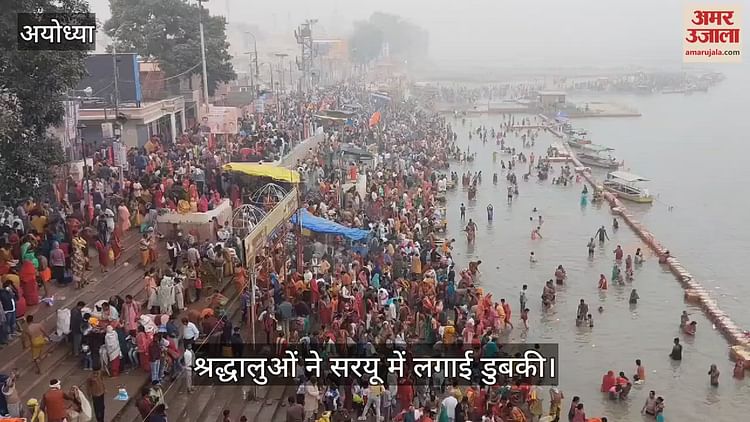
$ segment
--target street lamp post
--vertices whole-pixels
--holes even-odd
[[[204,102],[204,106],[207,114],[209,110],[209,100],[208,87],[207,68],[206,64],[205,43],[204,31],[203,18],[203,10],[202,3],[209,0],[197,0],[200,9],[199,14],[199,25],[201,46],[202,66],[203,92]]]
[[[259,76],[258,52],[257,47],[257,39],[253,33],[249,31],[244,32],[249,35],[253,40],[253,47],[255,62],[255,80],[258,80]]]
[[[77,131],[76,131],[81,154],[82,159],[83,163],[83,172],[81,176],[81,179],[84,184],[84,204],[89,207],[91,198],[90,193],[90,182],[89,184],[90,177],[86,159],[86,149],[84,143],[84,139],[82,136],[82,130],[87,127],[83,122],[79,122],[76,127]],[[87,211],[84,215],[85,219],[89,214]]]

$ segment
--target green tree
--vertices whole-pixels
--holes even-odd
[[[206,60],[209,93],[213,94],[218,83],[234,80],[237,76],[231,63],[231,56],[228,52],[229,44],[226,39],[226,20],[220,16],[210,16],[206,8],[200,9],[195,0],[109,0],[112,18],[104,24],[105,32],[111,37],[116,38],[118,51],[134,51],[144,57],[158,60],[162,70],[169,76],[201,74],[201,50],[199,24],[202,15],[206,48]]]
[[[64,116],[63,100],[69,90],[74,88],[85,73],[84,61],[87,51],[20,51],[15,47],[17,42],[17,13],[30,13],[40,9],[49,13],[85,13],[89,11],[87,2],[82,0],[17,0],[6,3],[0,16],[0,45],[6,46],[0,50],[0,200],[11,201],[31,196],[43,196],[51,187],[52,167],[64,163],[60,141],[48,134],[49,126],[61,124]]]

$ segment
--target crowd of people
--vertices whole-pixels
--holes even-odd
[[[29,344],[37,372],[44,347],[53,335],[24,310],[40,302],[38,286],[75,284],[84,288],[92,275],[88,249],[96,249],[101,272],[119,264],[126,233],[140,231],[140,269],[143,275],[143,295],[114,296],[90,304],[79,301],[69,314],[69,344],[82,369],[92,370],[84,385],[63,389],[64,380],[50,379],[48,391],[41,397],[22,402],[15,389],[18,373],[4,375],[1,414],[36,421],[73,421],[85,414],[104,422],[105,375],[116,377],[127,368],[148,374],[152,385],[137,393],[134,401],[145,422],[167,421],[166,391],[182,384],[187,395],[195,391],[193,368],[200,345],[206,340],[226,346],[228,356],[242,356],[249,325],[260,328],[254,345],[281,356],[289,346],[318,351],[322,356],[371,357],[384,347],[431,355],[450,347],[471,348],[484,357],[507,357],[502,345],[513,326],[512,315],[517,315],[528,329],[527,286],[520,293],[517,310],[507,298],[496,298],[479,285],[481,260],[460,268],[454,260],[454,239],[442,238],[445,215],[440,198],[450,176],[440,173],[456,155],[456,135],[446,118],[423,110],[416,101],[394,101],[384,110],[375,109],[361,88],[343,85],[309,97],[288,98],[275,113],[243,117],[239,136],[216,137],[201,131],[200,124],[174,141],[154,137],[129,157],[132,171],[121,186],[105,156],[98,157],[81,182],[68,181],[67,198],[52,203],[30,199],[3,216],[0,262],[4,289],[0,293],[3,341],[17,335],[16,319],[25,316],[24,344]],[[544,391],[535,377],[506,378],[494,385],[483,385],[476,376],[468,384],[445,378],[436,370],[430,379],[418,379],[409,371],[401,379],[390,373],[381,383],[354,376],[343,380],[326,369],[319,378],[301,370],[285,410],[288,422],[371,420],[418,422],[515,422],[538,421],[608,422],[606,417],[587,418],[581,398],[574,396],[565,415],[563,390],[555,385]],[[344,124],[328,124],[322,139],[294,165],[303,177],[303,206],[311,215],[370,232],[366,241],[353,242],[341,236],[304,234],[289,222],[252,259],[254,282],[251,287],[239,237],[228,222],[212,221],[211,239],[199,239],[196,233],[161,233],[156,223],[160,212],[206,212],[228,198],[235,209],[243,203],[248,189],[220,169],[228,161],[276,161],[307,134],[312,113],[322,107],[352,106],[358,111]],[[605,375],[601,391],[613,399],[626,399],[633,383],[645,380],[645,368],[636,360],[636,377]],[[560,265],[540,293],[546,309],[555,302],[555,285],[564,284],[567,274]],[[663,419],[664,400],[652,391],[642,412]],[[340,158],[343,145],[369,151],[374,160],[345,161]],[[593,317],[582,299],[575,324],[593,326]],[[235,283],[235,297],[224,297],[217,287],[230,277]],[[514,152],[508,166],[528,162],[530,174],[536,160]],[[517,194],[517,180],[509,180],[508,202]],[[538,214],[538,225],[531,240],[541,239],[542,216]],[[383,116],[374,126],[369,117],[378,110]],[[633,266],[629,255],[625,276],[632,277]],[[209,296],[202,293],[207,283],[216,287]],[[621,262],[624,253],[618,246],[614,257]],[[117,397],[128,401],[128,391],[120,390]],[[676,341],[671,358],[682,354]],[[608,238],[603,226],[594,237]],[[362,190],[357,183],[362,174],[367,179]],[[708,374],[718,384],[718,368]],[[234,421],[228,409],[224,411],[224,421]],[[165,248],[167,260],[158,259]]]
[[[476,284],[481,262],[471,262],[467,268],[457,271],[452,254],[454,240],[442,239],[438,233],[442,216],[439,210],[437,181],[445,177],[437,172],[449,161],[455,136],[450,125],[441,117],[421,111],[414,102],[394,104],[381,125],[372,129],[363,124],[337,133],[328,133],[321,149],[334,148],[341,139],[377,150],[377,163],[351,173],[350,162],[338,169],[323,160],[324,154],[311,154],[299,165],[318,177],[319,193],[306,203],[307,211],[346,226],[371,230],[371,237],[364,248],[342,242],[330,246],[315,238],[311,243],[304,270],[283,278],[271,273],[268,292],[260,299],[268,340],[275,340],[274,350],[279,353],[287,345],[299,345],[320,351],[325,356],[372,356],[381,345],[396,348],[427,347],[421,352],[430,354],[442,347],[456,345],[475,348],[484,356],[503,356],[501,336],[512,328],[510,301],[494,298]],[[430,380],[415,379],[413,375],[398,379],[390,373],[384,383],[372,385],[367,378],[340,379],[328,371],[320,378],[300,375],[296,398],[291,398],[286,417],[291,421],[368,419],[418,421],[446,420],[453,421],[483,420],[524,421],[551,413],[559,418],[564,395],[558,387],[549,389],[550,407],[543,406],[545,392],[530,379],[507,379],[492,387],[475,382],[465,386],[436,372]],[[348,191],[340,195],[341,174],[356,176],[361,171],[367,175],[367,192]],[[583,407],[576,402],[572,413],[583,413]],[[522,297],[519,313],[528,312]],[[277,324],[283,329],[274,335]]]
[[[202,297],[203,286],[232,277],[241,293],[248,278],[242,264],[238,236],[227,222],[212,221],[211,236],[202,239],[196,231],[182,234],[178,226],[169,233],[160,233],[156,218],[164,212],[207,212],[228,198],[234,206],[240,205],[245,193],[239,182],[222,171],[222,164],[232,161],[277,161],[313,131],[311,115],[326,104],[317,96],[289,95],[279,105],[260,114],[249,114],[238,120],[238,135],[210,134],[199,122],[174,140],[156,135],[128,154],[129,172],[120,177],[107,150],[98,151],[88,160],[79,181],[74,174],[56,183],[55,195],[48,199],[31,198],[3,211],[0,226],[0,276],[4,287],[0,291],[0,346],[20,337],[25,348],[29,348],[36,373],[41,373],[41,362],[49,345],[68,339],[81,368],[93,371],[87,385],[62,391],[63,380],[51,380],[49,390],[43,397],[28,399],[23,407],[15,386],[23,370],[0,375],[4,395],[0,395],[0,416],[27,417],[33,421],[72,421],[84,414],[104,422],[104,375],[116,377],[124,370],[145,369],[150,375],[154,386],[138,402],[146,421],[161,421],[165,418],[161,385],[166,376],[175,379],[190,363],[190,350],[199,337],[210,334],[236,342],[239,332],[225,311],[229,300],[218,292],[219,283],[214,283],[215,293]],[[127,271],[143,273],[143,292],[105,297],[95,303],[78,302],[72,309],[59,311],[56,332],[33,318],[40,304],[54,305],[56,296],[65,296],[66,289],[81,289],[122,263],[123,240],[137,231],[140,264]],[[166,250],[166,265],[158,257]]]

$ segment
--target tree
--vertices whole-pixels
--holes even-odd
[[[105,23],[104,30],[112,39],[116,38],[118,51],[134,51],[142,56],[158,60],[161,69],[169,76],[198,74],[202,73],[199,24],[201,17],[204,25],[204,36],[206,47],[206,64],[208,75],[208,93],[213,94],[218,83],[234,80],[236,75],[231,62],[231,56],[228,52],[229,45],[226,39],[226,20],[219,16],[210,16],[206,8],[200,9],[195,1],[189,3],[185,0],[110,0],[112,18]]]
[[[350,38],[350,45],[352,56],[356,61],[363,63],[376,59],[381,53],[383,44],[387,42],[389,55],[410,61],[426,56],[429,42],[429,37],[427,31],[395,15],[377,12],[372,14],[367,21],[357,22]]]
[[[17,42],[17,13],[31,13],[41,8],[46,13],[88,13],[88,2],[81,0],[17,0],[8,3],[0,17],[0,45],[8,47],[0,49],[0,170],[0,200],[12,201],[33,196],[43,196],[51,186],[52,168],[63,163],[64,159],[60,141],[47,133],[49,127],[61,124],[64,116],[63,100],[70,89],[74,88],[85,73],[84,59],[88,52],[82,51],[19,51],[15,46]]]

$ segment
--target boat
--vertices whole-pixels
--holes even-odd
[[[603,183],[604,189],[614,194],[619,198],[638,203],[653,203],[653,197],[649,194],[648,190],[638,185],[640,183],[649,181],[647,179],[632,173],[621,171],[614,171],[607,174],[607,178]]]
[[[576,149],[580,149],[590,145],[592,145],[591,141],[583,138],[584,137],[569,137],[566,142],[570,147]]]
[[[583,148],[582,151],[576,153],[578,160],[584,165],[608,169],[617,170],[620,166],[616,159],[609,154],[611,152],[615,150],[611,148],[592,145],[590,145]],[[606,152],[607,154],[606,158],[601,154]]]

